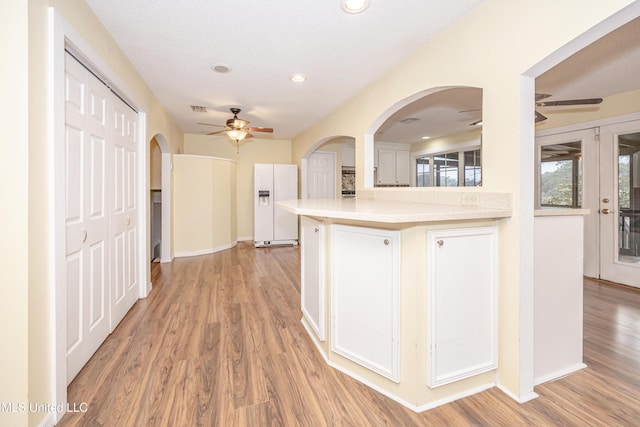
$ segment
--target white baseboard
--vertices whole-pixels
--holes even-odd
[[[529,401],[534,399],[538,397],[538,394],[532,391],[532,392],[525,394],[521,396],[517,395],[502,385],[498,383],[497,386],[500,390],[506,394],[511,398],[517,402],[521,404]]]
[[[41,427],[51,427],[55,426],[56,421],[55,418],[55,414],[53,413],[48,413],[38,426]]]
[[[570,366],[566,368],[538,377],[534,378],[534,385],[540,385],[540,384],[559,379],[575,372],[583,369],[587,367],[587,365],[583,363],[578,363],[578,364]]]
[[[248,236],[243,237],[237,237],[237,240],[240,241],[253,241],[254,239],[254,237],[252,236]]]
[[[237,245],[237,240],[236,242],[232,242],[228,244],[212,248],[202,249],[203,250],[190,251],[176,252],[175,255],[176,258],[183,257],[187,257],[204,255],[213,253],[232,248]]]
[[[454,401],[486,390],[494,387],[496,384],[492,382],[480,386],[465,390],[452,396],[422,405],[418,406],[406,401],[371,382],[351,372],[331,361],[324,352],[311,327],[303,316],[301,322],[309,335],[320,354],[326,363],[333,368],[338,370],[398,403],[415,412],[420,413]]]

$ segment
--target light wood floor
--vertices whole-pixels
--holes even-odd
[[[640,292],[585,280],[585,339],[584,358],[588,368],[559,380],[535,388],[540,398],[520,405],[495,388],[418,415],[326,365],[319,355],[300,323],[299,296],[299,247],[256,249],[246,243],[232,249],[207,256],[176,259],[172,264],[152,265],[153,291],[147,299],[139,301],[67,389],[69,403],[88,403],[87,413],[67,413],[60,425],[153,426],[518,426],[640,426]]]

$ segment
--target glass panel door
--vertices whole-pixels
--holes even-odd
[[[640,122],[629,122],[623,124],[607,126],[601,129],[600,157],[600,205],[599,210],[601,238],[601,278],[619,283],[640,287]]]

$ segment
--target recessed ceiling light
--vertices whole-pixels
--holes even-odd
[[[424,140],[427,140],[431,138],[430,136],[422,136],[423,141]]]
[[[369,0],[341,0],[341,7],[344,12],[351,14],[356,14],[364,12],[369,6],[370,2]]]
[[[212,70],[218,73],[228,73],[230,72],[232,68],[229,66],[225,64],[212,64],[210,67]]]
[[[302,74],[295,74],[290,77],[291,82],[300,83],[306,81],[306,76]]]

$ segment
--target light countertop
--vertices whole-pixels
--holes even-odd
[[[493,208],[459,204],[455,205],[389,200],[349,198],[338,198],[336,199],[306,199],[277,202],[276,206],[293,213],[301,215],[330,218],[388,223],[402,223],[435,222],[467,220],[507,218],[511,216],[511,209]]]
[[[534,212],[534,216],[538,217],[549,216],[583,216],[591,214],[589,209],[573,208],[543,208],[541,209],[536,209]]]

